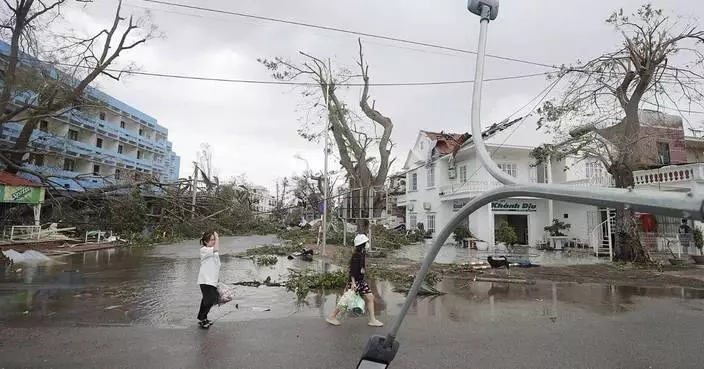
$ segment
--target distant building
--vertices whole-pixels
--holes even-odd
[[[42,120],[31,135],[30,146],[42,154],[35,155],[32,163],[28,164],[27,168],[46,174],[68,178],[56,180],[58,186],[71,190],[79,190],[83,187],[97,187],[123,180],[137,180],[143,177],[152,176],[163,182],[175,181],[179,178],[180,158],[173,150],[173,145],[168,139],[168,129],[157,123],[156,119],[96,89],[90,87],[86,89],[86,99],[93,102],[96,107],[78,108],[60,115]],[[22,129],[23,123],[8,123],[3,125],[0,140],[7,145],[14,144]],[[0,68],[4,69],[10,45],[0,40]],[[15,100],[16,105],[28,103],[18,96]]]

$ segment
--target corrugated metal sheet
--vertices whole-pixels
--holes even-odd
[[[31,181],[27,179],[17,176],[7,172],[2,171],[0,174],[0,184],[10,186],[25,186],[38,187],[42,187],[41,183]]]

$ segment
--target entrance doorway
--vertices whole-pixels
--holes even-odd
[[[506,221],[514,230],[517,236],[517,245],[528,245],[528,215],[498,214],[494,214],[494,230],[496,231],[499,227],[502,221]]]

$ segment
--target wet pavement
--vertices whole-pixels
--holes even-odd
[[[208,333],[197,329],[194,324],[201,293],[195,284],[199,263],[196,241],[147,249],[104,250],[56,258],[60,262],[44,265],[13,267],[0,276],[0,326],[4,336],[0,343],[0,368],[29,367],[140,367],[329,368],[353,367],[369,335],[387,331],[366,327],[364,318],[344,318],[342,327],[328,327],[321,318],[331,310],[341,291],[327,291],[309,295],[304,305],[297,304],[294,295],[276,287],[237,287],[236,301],[213,309],[210,318],[217,323]],[[470,367],[493,368],[698,368],[702,342],[701,321],[704,310],[704,291],[684,288],[641,288],[592,284],[542,283],[531,285],[475,282],[445,279],[437,287],[447,295],[418,299],[413,305],[400,336],[402,350],[394,368],[449,368]],[[227,256],[259,244],[276,243],[273,237],[223,238],[222,279],[230,282],[246,280],[284,280],[289,268],[319,268],[319,264],[281,258],[274,267],[258,267],[250,260]],[[373,283],[379,318],[390,326],[403,303],[404,296],[393,291],[394,286],[384,281]]]
[[[491,256],[506,255],[514,259],[528,260],[534,264],[549,266],[556,266],[590,264],[597,264],[609,262],[607,258],[598,258],[590,254],[587,249],[567,249],[564,251],[550,251],[522,248],[528,251],[522,251],[509,252],[505,250],[499,250],[481,251],[474,249],[462,248],[452,244],[446,244],[440,250],[435,260],[436,263],[446,264],[455,263],[486,262],[487,256]],[[432,245],[430,240],[426,240],[425,242],[408,246],[394,252],[393,256],[407,259],[415,261],[422,261],[425,257]]]

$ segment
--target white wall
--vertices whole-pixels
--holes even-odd
[[[597,207],[593,206],[564,202],[554,201],[554,218],[556,218],[562,222],[569,223],[572,227],[565,233],[569,236],[581,239],[586,242],[588,242],[589,231],[588,226],[588,213],[597,211]],[[567,219],[564,218],[564,214],[568,215]]]

